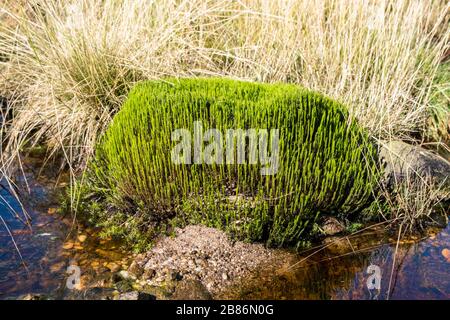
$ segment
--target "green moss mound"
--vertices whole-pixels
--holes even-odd
[[[376,151],[368,137],[355,121],[349,120],[346,110],[342,105],[319,94],[286,84],[261,84],[219,79],[171,79],[142,83],[133,89],[128,99],[101,140],[83,183],[84,201],[99,203],[103,213],[97,216],[101,224],[119,229],[125,234],[132,232],[146,232],[175,219],[187,223],[202,223],[223,229],[240,238],[253,241],[266,241],[272,245],[298,245],[304,240],[306,233],[320,214],[340,214],[346,217],[357,212],[370,203],[372,193],[378,181]],[[200,121],[204,132],[213,127],[224,133],[229,129],[279,129],[278,171],[271,175],[261,175],[262,162],[233,164],[225,163],[177,164],[172,161],[171,152],[179,142],[171,139],[172,132],[183,127],[193,134],[195,121]],[[251,153],[249,140],[245,148],[247,158]],[[269,147],[274,136],[267,139]]]

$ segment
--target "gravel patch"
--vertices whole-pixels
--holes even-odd
[[[173,282],[191,280],[199,281],[213,296],[229,286],[233,285],[262,267],[275,269],[282,266],[292,255],[286,251],[266,248],[261,244],[252,244],[239,241],[234,241],[222,231],[204,226],[193,225],[180,229],[176,229],[176,237],[162,237],[149,252],[139,255],[132,266],[131,271],[139,270],[138,278],[145,281],[150,285],[161,285],[166,282]]]

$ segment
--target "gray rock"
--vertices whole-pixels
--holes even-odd
[[[144,273],[144,269],[140,266],[140,264],[135,261],[134,260],[128,269],[128,272],[132,275],[136,276],[134,277],[139,277]]]
[[[389,186],[393,184],[395,180],[401,181],[407,178],[413,179],[419,176],[424,177],[429,175],[437,185],[442,185],[445,189],[450,189],[450,163],[442,157],[433,152],[417,146],[410,145],[401,141],[392,141],[388,142],[384,141],[380,143],[380,158],[385,167],[385,183]]]
[[[7,98],[6,98],[2,96],[0,96],[0,108],[2,111],[6,111],[8,105],[8,101]]]
[[[123,293],[118,296],[118,300],[156,300],[156,298],[155,296],[148,293],[135,291],[133,291],[129,292]]]
[[[167,269],[162,272],[164,272],[166,276],[166,280],[169,281],[180,281],[182,278],[182,276],[178,271],[170,269]]]
[[[110,288],[97,287],[93,287],[88,289],[83,292],[83,299],[88,300],[108,300],[112,298],[114,294],[114,289]]]
[[[320,227],[325,235],[330,236],[335,235],[344,231],[345,230],[345,226],[335,218],[333,217],[325,217]]]
[[[146,280],[151,280],[156,275],[156,271],[153,268],[149,268],[145,270],[143,274],[143,279]]]
[[[27,294],[23,296],[20,300],[47,300],[44,296],[37,294]]]
[[[132,277],[128,271],[122,270],[119,273],[119,274],[122,278],[123,279],[127,280],[131,278],[132,278]]]
[[[324,239],[323,243],[327,245],[327,250],[330,254],[335,255],[345,254],[351,252],[352,252],[353,249],[349,241],[344,237],[331,236]]]
[[[203,284],[197,280],[187,279],[179,282],[175,289],[175,291],[171,298],[175,300],[211,300],[212,296]]]
[[[119,292],[127,292],[133,289],[133,286],[131,282],[127,280],[123,280],[116,283],[115,286]]]
[[[123,293],[118,296],[118,300],[138,300],[139,294],[139,292],[135,291],[131,291],[133,292],[129,292]]]

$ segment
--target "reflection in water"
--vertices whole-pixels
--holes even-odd
[[[383,230],[375,230],[349,239],[331,240],[327,247],[303,261],[312,251],[299,255],[292,255],[292,259],[281,271],[265,265],[251,277],[233,287],[218,298],[265,299],[386,299],[389,287],[391,299],[450,299],[450,260],[446,259],[442,253],[444,249],[450,248],[450,224],[446,229],[437,231],[423,240],[413,239],[403,241],[398,247],[394,270],[391,276],[395,247],[395,239],[389,239]],[[66,289],[67,267],[74,264],[81,267],[82,289],[89,287],[101,288],[110,286],[111,273],[127,268],[128,261],[125,255],[113,241],[99,240],[96,235],[96,230],[82,229],[74,226],[71,217],[62,217],[55,213],[57,205],[53,189],[56,179],[49,173],[44,173],[36,179],[32,173],[33,163],[27,163],[31,166],[27,177],[32,193],[26,202],[32,220],[32,230],[13,217],[4,204],[0,203],[0,214],[6,221],[14,236],[27,267],[25,269],[5,227],[0,224],[0,299],[16,298],[28,293],[45,294],[52,298],[78,299],[83,298],[100,298],[102,294],[86,296],[85,290],[70,290]],[[367,290],[367,268],[371,265],[379,266],[381,270],[381,290]],[[1,196],[16,210],[20,210],[20,206],[8,192],[6,188],[1,188]],[[65,182],[56,184],[62,186]]]
[[[47,209],[41,206],[46,205],[51,206],[52,195],[42,185],[33,180],[29,180],[32,195],[27,200],[27,208],[31,216],[33,228],[30,228],[14,217],[13,212],[8,209],[8,205],[17,212],[22,212],[19,204],[11,194],[4,181],[2,181],[1,195],[3,199],[0,206],[0,213],[11,231],[23,257],[23,262],[13,246],[12,240],[4,225],[0,225],[0,298],[5,298],[16,293],[39,292],[46,290],[57,290],[56,281],[49,281],[49,277],[46,276],[49,262],[59,263],[63,260],[59,255],[60,243],[65,236],[61,231],[67,228],[61,220],[52,215],[39,214],[40,211],[46,212]],[[61,274],[54,274],[54,280],[62,280]],[[44,176],[41,182],[46,182]]]
[[[32,219],[32,228],[25,225],[14,217],[5,202],[19,213],[21,208],[19,204],[6,188],[7,183],[2,183],[1,194],[3,201],[0,200],[0,214],[7,224],[19,248],[23,258],[23,262],[15,249],[11,238],[4,225],[0,222],[0,299],[7,299],[18,298],[29,293],[44,295],[49,298],[86,298],[83,291],[66,289],[67,269],[70,265],[80,266],[82,272],[81,277],[82,290],[85,284],[98,287],[108,287],[111,277],[111,270],[126,268],[127,261],[116,242],[105,240],[99,240],[96,234],[96,230],[83,229],[76,225],[71,217],[63,217],[57,213],[57,190],[66,185],[67,177],[56,177],[50,172],[42,172],[39,176],[32,168],[40,168],[39,163],[33,163],[30,158],[27,162],[26,176],[31,192],[23,202]],[[100,296],[89,296],[89,298],[99,298]]]
[[[389,294],[389,299],[450,299],[450,261],[442,255],[442,251],[450,246],[450,225],[445,229],[433,234],[420,241],[413,239],[401,241],[398,247],[393,270],[393,260],[396,244],[394,239],[386,239],[383,230],[367,233],[348,239],[338,239],[331,245],[305,260],[312,252],[307,252],[290,261],[287,266],[279,270],[265,269],[244,282],[236,286],[222,297],[240,299],[387,299]],[[371,274],[367,272],[369,265],[379,266],[381,273],[380,289],[368,290],[367,282]]]

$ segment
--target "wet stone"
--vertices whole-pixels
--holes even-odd
[[[212,296],[205,286],[198,280],[187,279],[179,282],[175,288],[175,290],[171,298],[175,300],[211,300]]]
[[[155,296],[148,293],[135,291],[133,291],[129,292],[123,293],[118,296],[118,300],[156,300],[156,298]]]
[[[134,260],[128,269],[128,272],[133,275],[137,277],[139,277],[144,273],[144,269],[135,261]]]
[[[345,230],[345,226],[335,218],[333,217],[327,217],[323,219],[323,221],[321,227],[322,230],[325,235],[330,236],[335,235],[344,231]]]
[[[46,297],[38,294],[28,294],[24,296],[20,299],[23,300],[49,300]]]
[[[143,278],[146,280],[150,280],[153,279],[156,274],[156,271],[152,268],[148,268],[150,269],[146,269],[143,274]]]
[[[133,290],[133,286],[131,282],[127,280],[121,280],[123,281],[116,282],[115,286],[119,292],[127,292],[131,290]]]
[[[110,288],[96,287],[86,289],[83,294],[83,299],[90,300],[108,300],[112,298],[114,294],[114,289]]]

